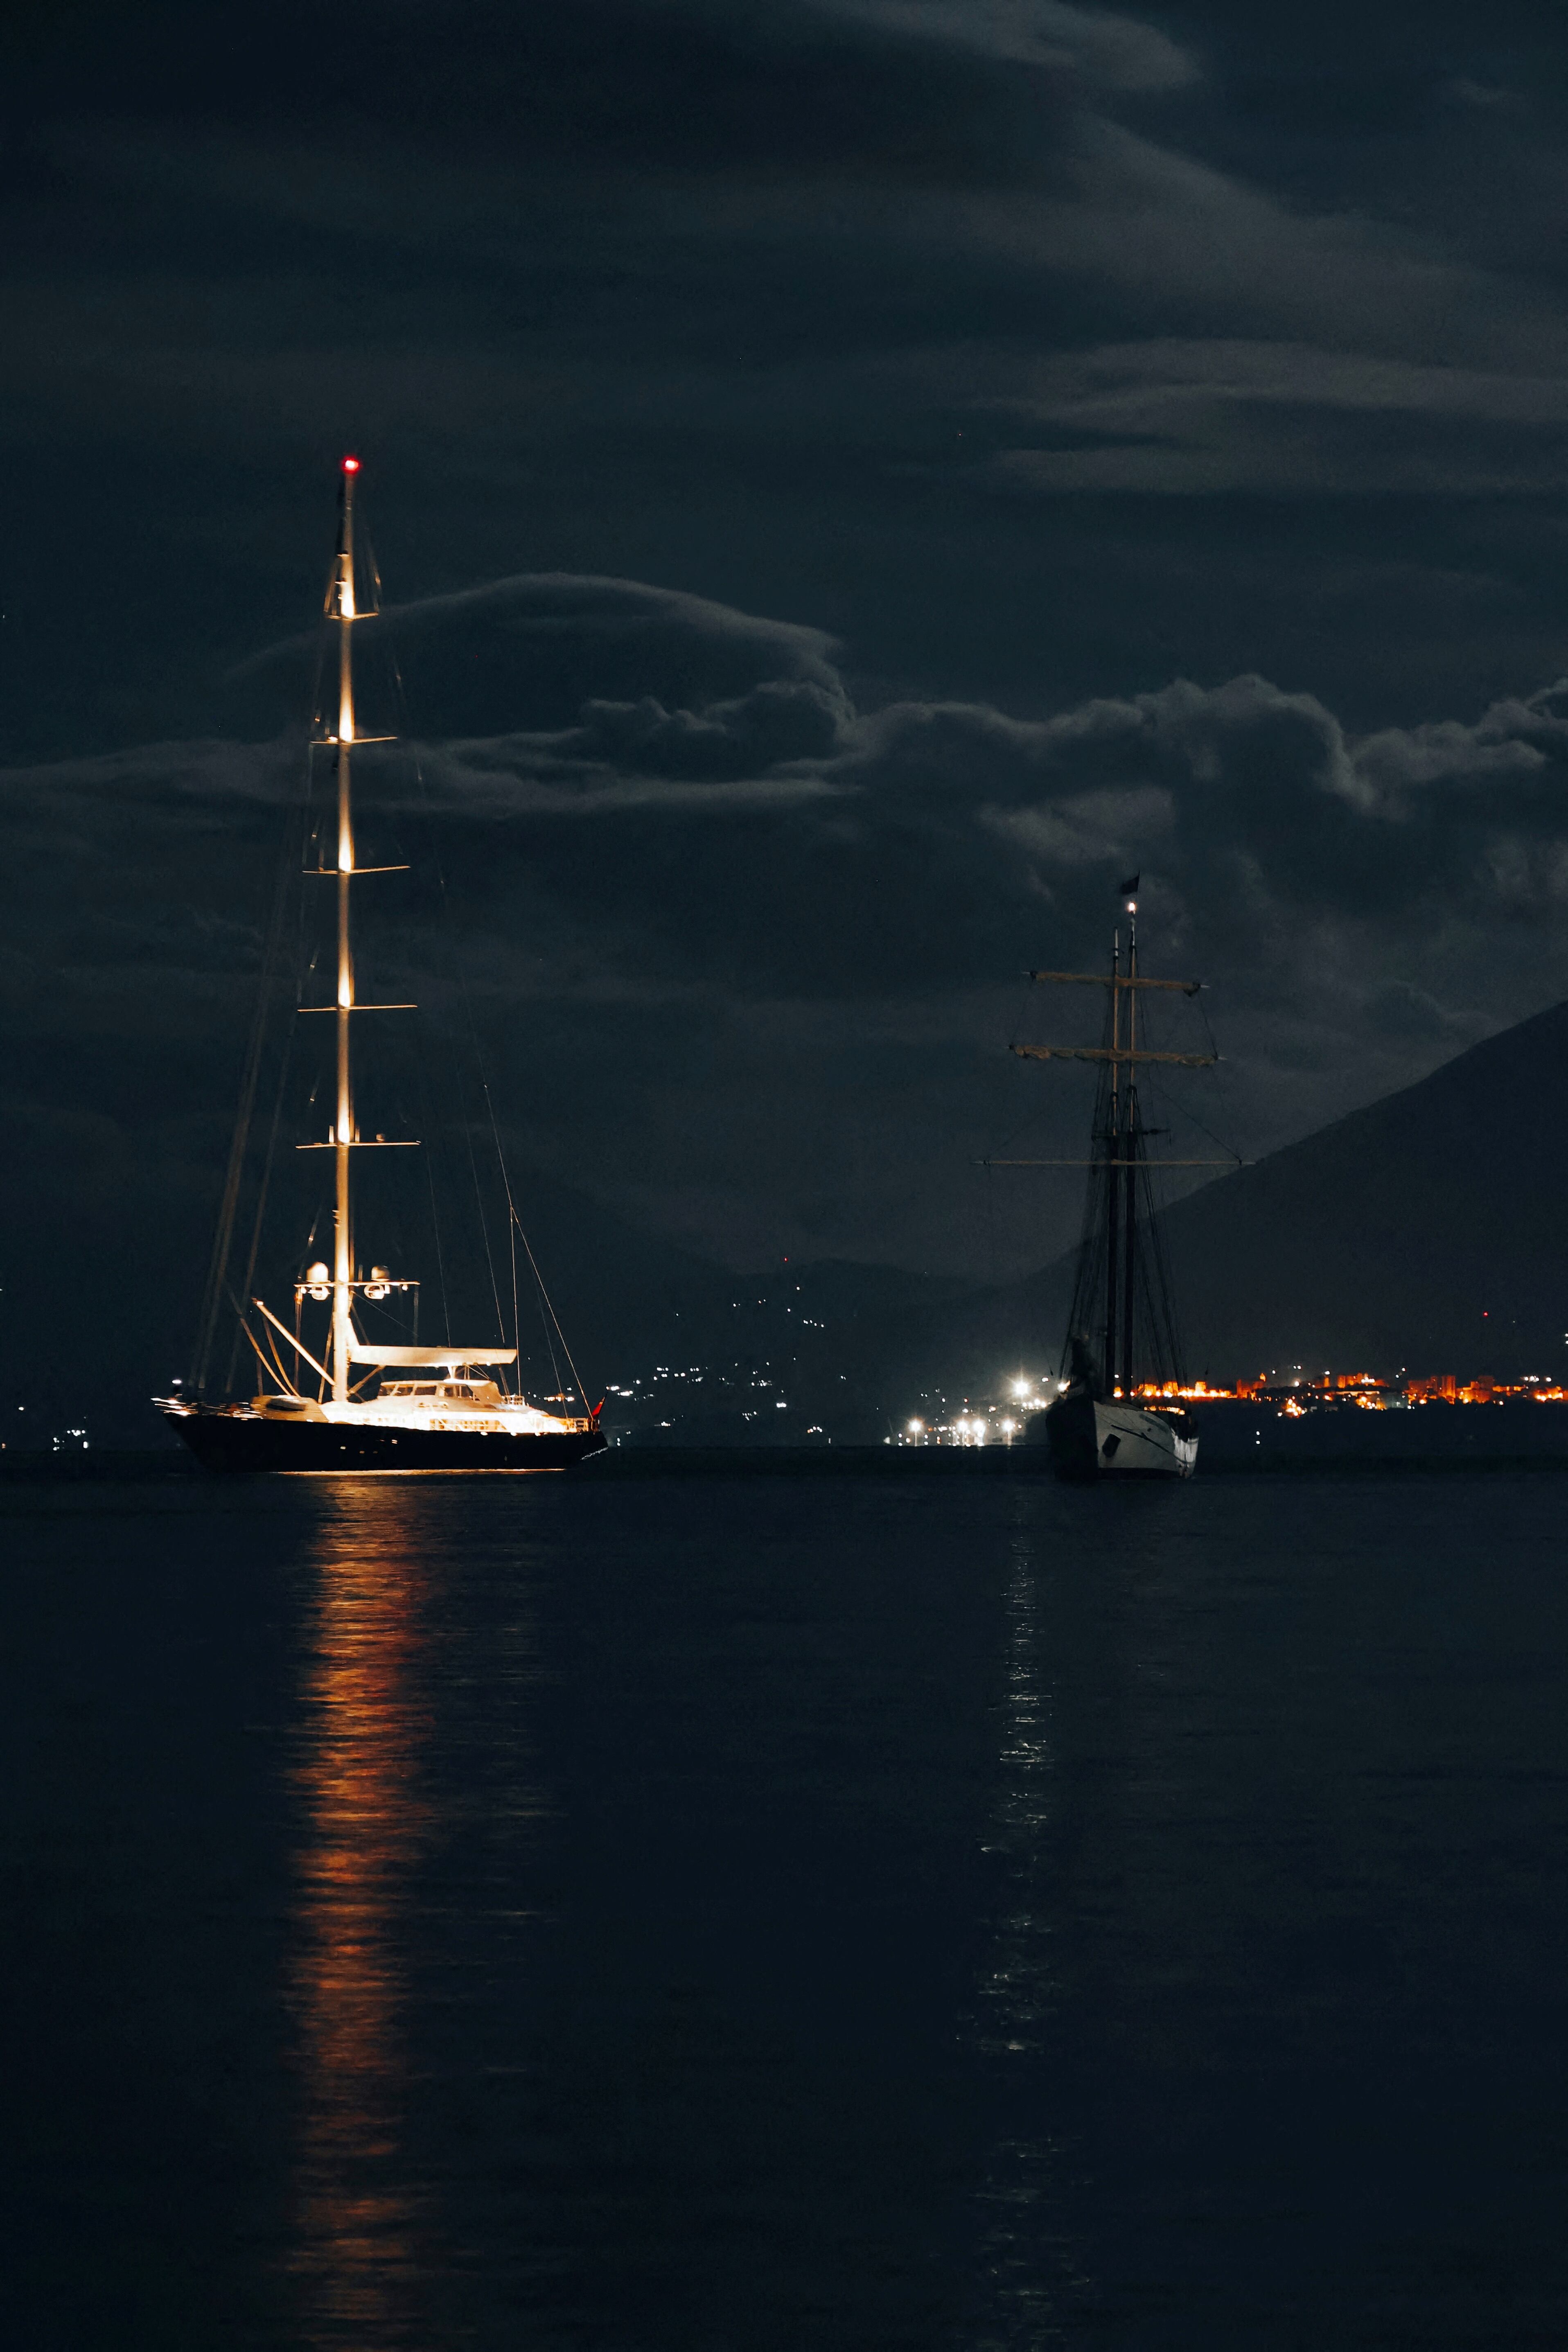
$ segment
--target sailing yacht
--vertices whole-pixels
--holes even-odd
[[[1190,1415],[1175,1398],[1182,1384],[1179,1343],[1151,1182],[1152,1167],[1231,1167],[1235,1161],[1150,1160],[1136,1073],[1146,1065],[1211,1067],[1217,1055],[1151,1049],[1139,1037],[1139,1006],[1146,991],[1195,995],[1202,982],[1150,977],[1139,969],[1137,927],[1138,876],[1120,886],[1127,921],[1125,963],[1120,929],[1113,936],[1109,971],[1103,974],[1032,971],[1031,981],[1104,988],[1108,996],[1102,1044],[1094,1047],[1015,1045],[1013,1051],[1028,1059],[1088,1061],[1100,1068],[1089,1160],[1020,1164],[1083,1165],[1089,1172],[1058,1396],[1027,1428],[1028,1437],[1047,1439],[1057,1475],[1070,1480],[1189,1477],[1196,1465],[1198,1444]]]
[[[155,1399],[156,1405],[205,1466],[218,1471],[279,1472],[559,1471],[605,1449],[597,1414],[578,1387],[579,1412],[552,1414],[531,1403],[510,1385],[517,1346],[374,1344],[361,1334],[363,1306],[417,1292],[418,1282],[360,1260],[354,1220],[354,1162],[363,1150],[417,1149],[416,1143],[361,1135],[355,1107],[352,1040],[357,1013],[416,1009],[366,1004],[356,993],[352,920],[355,889],[363,877],[397,869],[357,862],[351,774],[355,746],[373,740],[356,731],[353,655],[355,624],[373,615],[357,603],[353,504],[359,459],[348,456],[341,467],[339,537],[324,609],[337,634],[337,725],[313,739],[331,750],[336,770],[335,846],[307,870],[336,884],[336,992],[332,1003],[299,1008],[334,1017],[336,1053],[330,1135],[295,1148],[333,1154],[332,1261],[315,1260],[295,1280],[292,1328],[258,1297],[239,1320],[264,1377],[261,1390],[247,1400],[209,1403],[202,1392],[213,1317],[204,1314],[203,1363],[194,1394]],[[243,1118],[230,1169],[208,1297],[213,1315],[221,1304],[244,1142]],[[331,1309],[319,1356],[303,1343],[302,1312],[307,1298]],[[558,1381],[552,1404],[572,1404]]]

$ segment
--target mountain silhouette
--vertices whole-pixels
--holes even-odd
[[[1480,1043],[1411,1086],[1196,1193],[1169,1213],[1167,1230],[1192,1368],[1243,1372],[1285,1364],[1489,1374],[1560,1373],[1568,1368],[1568,1218],[1563,1211],[1568,1111],[1561,1079],[1568,1058],[1568,1006],[1556,1006]]]
[[[1289,1367],[1491,1376],[1568,1372],[1568,1106],[1559,1079],[1568,1058],[1568,1006],[1557,1006],[1489,1038],[1415,1084],[1186,1197],[1166,1214],[1165,1228],[1188,1372],[1215,1382]],[[568,1185],[526,1174],[518,1186],[537,1255],[591,1393],[667,1374],[650,1419],[674,1433],[733,1424],[749,1441],[790,1442],[813,1424],[874,1443],[930,1398],[994,1397],[1019,1370],[1039,1376],[1056,1368],[1071,1288],[1071,1258],[990,1289],[883,1266],[782,1260],[763,1276],[740,1276],[626,1223]],[[79,1417],[112,1443],[156,1442],[157,1424],[145,1401],[186,1351],[210,1210],[190,1184],[184,1218],[154,1213],[153,1168],[90,1183],[58,1137],[51,1163],[23,1155],[0,1190],[7,1228],[34,1244],[7,1265],[0,1331],[0,1408],[12,1445]],[[524,1378],[542,1388],[549,1361],[524,1294]],[[773,1384],[761,1403],[748,1384],[764,1372]]]
[[[1191,1195],[1165,1213],[1164,1225],[1188,1373],[1218,1381],[1289,1367],[1509,1376],[1568,1372],[1568,1108],[1561,1081],[1568,1058],[1568,1006],[1554,1006],[1470,1048],[1422,1079]],[[988,1365],[1023,1354],[1033,1370],[1056,1360],[1071,1289],[1071,1260],[1065,1257],[1006,1290],[967,1301],[946,1336],[952,1375],[978,1384]]]

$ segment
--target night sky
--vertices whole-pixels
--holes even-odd
[[[107,1321],[138,1315],[149,1265],[188,1265],[193,1315],[309,686],[297,648],[321,607],[341,453],[355,449],[415,743],[365,779],[391,839],[416,798],[430,806],[520,1192],[545,1182],[731,1265],[840,1256],[979,1279],[1051,1259],[1077,1231],[1076,1183],[1020,1177],[997,1211],[987,1151],[1073,1150],[1088,1101],[1078,1080],[1010,1057],[1011,1038],[1091,1037],[1093,1003],[1028,998],[1023,970],[1101,961],[1121,874],[1142,868],[1149,968],[1202,976],[1224,1069],[1179,1100],[1253,1159],[1568,994],[1568,19],[1520,0],[1217,0],[1131,14],[1035,0],[570,0],[570,5],[105,8],[33,0],[6,19],[0,506],[5,1026],[0,1062],[8,1265],[119,1250],[98,1275]],[[402,899],[376,986],[418,963],[418,895]]]

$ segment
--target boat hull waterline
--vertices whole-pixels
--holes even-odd
[[[1073,1387],[1065,1391],[1042,1415],[1054,1470],[1062,1479],[1081,1484],[1106,1479],[1181,1479],[1192,1476],[1197,1462],[1198,1440],[1183,1434],[1170,1416],[1129,1403],[1096,1398],[1084,1388]]]
[[[607,1448],[599,1430],[514,1433],[345,1424],[330,1421],[298,1421],[219,1408],[184,1408],[165,1412],[164,1416],[205,1469],[217,1472],[316,1475],[337,1473],[542,1473],[564,1471]]]

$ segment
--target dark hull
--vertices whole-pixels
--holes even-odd
[[[1087,1389],[1074,1387],[1065,1391],[1042,1416],[1054,1471],[1058,1477],[1070,1482],[1096,1481],[1100,1474],[1099,1444],[1093,1398]]]
[[[216,1410],[164,1416],[205,1469],[226,1473],[317,1474],[342,1473],[522,1473],[563,1471],[605,1449],[606,1440],[596,1431],[533,1435],[357,1428],[237,1416]]]

